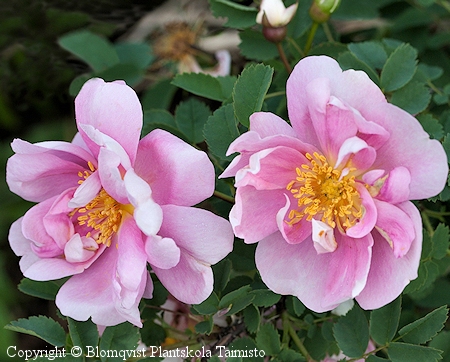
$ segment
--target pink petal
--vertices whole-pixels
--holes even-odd
[[[159,235],[173,239],[178,247],[182,249],[182,253],[187,253],[203,264],[209,265],[214,264],[221,260],[232,251],[234,238],[233,232],[229,222],[209,211],[197,208],[169,205],[163,206],[164,218]]]
[[[318,254],[333,252],[337,249],[337,244],[334,235],[334,229],[327,224],[323,222],[312,219],[312,239],[314,243],[314,247]]]
[[[364,210],[363,216],[361,218],[355,225],[348,229],[347,229],[346,233],[349,237],[356,238],[360,238],[365,236],[372,231],[374,227],[377,220],[377,210],[372,197],[364,186],[360,183],[356,183],[356,188],[360,196],[361,203]]]
[[[131,168],[125,175],[124,182],[128,198],[134,207],[134,211],[133,215],[137,224],[141,231],[148,236],[155,235],[157,234],[161,226],[163,218],[163,213],[161,207],[152,200],[152,191],[147,183],[134,172]]]
[[[68,189],[77,186],[80,179],[77,172],[83,172],[86,168],[73,162],[62,159],[48,152],[28,154],[15,154],[7,161],[6,178],[10,190],[28,201],[39,202],[55,196]]]
[[[86,144],[96,157],[98,154],[98,146],[93,143],[82,128],[81,125],[89,125],[116,140],[125,150],[129,156],[132,163],[135,159],[142,126],[142,109],[138,98],[134,90],[121,81],[106,83],[101,79],[95,78],[86,82],[83,86],[75,100],[75,111],[78,128]]]
[[[257,267],[265,284],[274,292],[285,295],[295,295],[304,303],[306,307],[316,312],[322,312],[332,310],[341,303],[357,296],[364,287],[369,270],[373,240],[370,234],[360,239],[353,239],[339,233],[335,233],[336,241],[338,246],[334,252],[318,254],[311,239],[307,239],[303,242],[298,244],[287,244],[278,232],[261,241],[257,246],[255,258]]]
[[[84,262],[88,260],[95,255],[97,250],[99,246],[92,238],[82,237],[78,234],[74,234],[67,242],[65,246],[64,251],[65,258],[67,262],[72,263]]]
[[[98,172],[94,172],[86,179],[83,182],[76,190],[74,194],[72,199],[68,202],[68,206],[72,208],[77,208],[82,207],[88,204],[100,191],[102,186],[100,181]]]
[[[291,209],[296,209],[297,204],[297,200],[292,195],[288,196],[285,194],[286,203],[284,207],[277,212],[277,224],[278,228],[286,242],[290,244],[296,244],[301,242],[311,235],[312,227],[311,222],[304,218],[292,225],[291,225],[286,222],[291,220],[288,217],[289,213]],[[291,207],[291,205],[295,205],[295,207]]]
[[[153,267],[155,273],[164,286],[172,295],[183,303],[192,304],[198,304],[205,300],[211,293],[213,289],[213,275],[211,267],[207,266],[188,254],[183,252],[180,257],[180,262],[174,267],[170,269],[161,269]]]
[[[356,168],[355,174],[358,174],[368,169],[372,165],[376,158],[376,153],[375,149],[367,145],[367,143],[358,137],[355,136],[347,139],[343,142],[339,150],[335,168],[341,167],[340,168],[344,167],[348,169]]]
[[[169,269],[177,265],[180,259],[180,255],[181,253],[180,249],[176,244],[174,240],[170,238],[163,238],[157,235],[147,237],[145,244],[145,249],[147,256],[147,260],[151,265],[161,269]]]
[[[389,303],[398,297],[408,283],[412,280],[416,278],[420,260],[422,244],[422,224],[420,214],[416,207],[410,202],[405,202],[400,204],[396,205],[410,217],[414,227],[415,237],[407,254],[400,258],[396,257],[391,248],[384,238],[376,231],[372,232],[374,239],[373,255],[369,274],[365,288],[356,299],[362,308],[367,309],[377,309]]]
[[[415,238],[414,225],[409,215],[396,206],[389,203],[377,200],[374,200],[377,209],[378,215],[376,226],[377,231],[384,237],[389,245],[393,250],[394,255],[398,258],[404,256],[409,251],[411,244]]]
[[[23,217],[22,217],[12,223],[9,231],[8,238],[10,246],[14,253],[18,256],[22,256],[31,251],[30,244],[30,240],[24,237],[22,231],[22,227]]]
[[[22,222],[22,231],[25,238],[33,242],[32,248],[39,257],[49,258],[62,255],[63,249],[56,244],[54,239],[49,235],[43,226],[43,220],[51,208],[56,198],[51,198],[36,205],[29,209],[24,216]],[[67,224],[57,225],[56,223],[54,226],[62,227],[66,229]],[[64,233],[64,230],[60,232]]]
[[[134,168],[136,173],[149,184],[153,192],[153,198],[159,205],[170,204],[192,206],[204,200],[212,195],[215,187],[215,178],[214,167],[205,153],[194,148],[178,138],[163,130],[154,130],[140,141],[139,148]]]
[[[135,291],[141,287],[142,281],[140,278],[144,271],[146,271],[147,258],[144,246],[143,236],[132,217],[128,216],[123,219],[117,235],[117,245],[111,245],[111,247],[118,247],[117,272],[117,278],[122,287],[128,290]]]
[[[411,175],[407,168],[402,166],[400,166],[395,168],[390,171],[387,178],[382,185],[379,193],[376,198],[390,203],[395,204],[402,202],[407,201],[409,196],[410,190]]]
[[[257,190],[251,186],[244,186],[237,189],[235,197],[235,204],[231,210],[229,217],[233,229],[236,236],[242,239],[247,243],[254,243],[270,235],[278,229],[276,215],[285,204],[284,192],[279,190]]]
[[[140,289],[135,293],[135,300],[132,306],[122,307],[121,289],[116,274],[116,267],[118,262],[119,252],[114,245],[106,249],[99,259],[82,273],[74,276],[67,281],[60,289],[56,298],[56,303],[62,314],[79,321],[85,321],[91,317],[94,323],[105,326],[109,326],[116,325],[123,322],[128,321],[140,327],[142,326],[138,305],[146,284],[146,279],[148,274],[146,270],[135,276],[136,280],[140,281]]]
[[[275,148],[271,148],[255,153],[250,157],[248,166],[237,172],[235,186],[240,187],[249,185],[254,187],[258,190],[263,190],[280,189],[285,190],[288,184],[297,177],[296,168],[308,162],[305,156],[294,149],[281,146]]]
[[[390,133],[390,139],[377,152],[377,159],[373,167],[383,169],[389,172],[400,165],[408,169],[411,176],[410,191],[408,199],[422,199],[434,196],[442,190],[447,180],[448,170],[447,157],[442,146],[438,140],[429,140],[429,135],[425,132],[420,124],[416,119],[406,112],[399,108],[390,104],[380,104],[372,107],[367,110],[372,118]]]
[[[300,139],[317,147],[320,147],[309,111],[309,106],[310,98],[304,96],[308,86],[315,78],[327,78],[332,79],[340,77],[342,71],[337,62],[331,58],[327,57],[317,57],[311,56],[303,59],[295,66],[287,82],[286,91],[288,102],[288,108],[289,118]],[[328,92],[325,88],[322,92]]]
[[[61,250],[63,249],[67,241],[71,238],[74,233],[74,226],[69,214],[73,211],[68,205],[73,195],[73,190],[69,190],[68,192],[64,193],[53,199],[54,201],[47,213],[44,215],[42,220],[39,220],[47,233]]]
[[[250,130],[256,132],[261,138],[265,138],[271,136],[284,135],[292,137],[297,137],[295,132],[291,126],[284,120],[278,116],[272,113],[268,112],[255,112],[249,117],[250,123]]]

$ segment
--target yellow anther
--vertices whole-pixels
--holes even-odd
[[[290,211],[288,217],[290,220],[286,222],[291,225],[296,224],[305,217],[310,222],[314,217],[326,223],[331,227],[337,227],[343,232],[356,224],[363,214],[363,210],[361,205],[360,196],[356,188],[355,176],[350,175],[352,170],[343,176],[341,171],[332,167],[327,161],[326,157],[314,151],[313,155],[306,153],[305,156],[310,162],[309,164],[303,164],[296,168],[297,177],[286,185],[286,189],[290,191],[295,199],[297,199],[298,209]]]

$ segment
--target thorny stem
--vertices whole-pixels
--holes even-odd
[[[305,46],[304,53],[306,56],[311,48],[312,43],[318,28],[319,24],[320,23],[314,22],[311,27],[307,40]]]
[[[285,53],[281,44],[281,42],[277,42],[276,45],[278,51],[281,59],[285,67],[289,74],[292,72],[292,69],[288,61]]]
[[[232,204],[236,203],[234,198],[219,191],[215,190],[214,192],[214,196]]]

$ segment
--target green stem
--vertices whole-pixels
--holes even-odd
[[[281,42],[277,42],[276,45],[278,51],[281,59],[285,67],[289,74],[292,72],[292,69],[287,59],[286,55],[282,46]]]
[[[299,54],[299,57],[303,58],[305,55],[303,51],[296,42],[296,41],[289,37],[287,37],[288,42],[292,45]]]
[[[309,362],[314,362],[314,361],[309,354],[309,353],[298,336],[290,323],[289,324],[289,334],[292,339],[294,343],[302,354],[304,355],[306,360]]]
[[[318,28],[319,24],[320,23],[314,22],[311,27],[307,40],[305,46],[304,53],[306,56],[311,48],[312,43]]]
[[[232,204],[236,203],[235,202],[234,198],[219,191],[215,190],[213,195],[216,197],[228,202]]]
[[[284,91],[279,91],[267,94],[266,95],[264,98],[264,99],[268,99],[273,97],[282,96],[280,95],[285,95],[286,92],[283,90]]]
[[[433,236],[434,232],[434,230],[431,223],[428,215],[426,212],[422,211],[421,214],[423,222],[424,225],[428,232],[431,238]]]
[[[328,41],[332,43],[336,42],[335,41],[332,35],[328,22],[324,22],[323,25],[324,32],[326,36]]]

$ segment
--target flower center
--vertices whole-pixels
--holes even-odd
[[[298,209],[291,210],[288,216],[290,220],[286,223],[293,225],[297,223],[305,217],[309,222],[314,218],[326,223],[331,227],[336,227],[342,232],[356,224],[363,215],[363,210],[361,206],[360,196],[356,188],[356,184],[355,177],[349,175],[350,171],[346,172],[336,169],[329,165],[325,157],[316,152],[312,155],[308,153],[304,156],[310,161],[310,164],[303,164],[300,168],[296,168],[297,177],[289,183],[286,187],[298,201]]]
[[[91,237],[99,244],[106,244],[109,248],[113,236],[118,231],[124,212],[128,212],[133,213],[133,210],[129,210],[132,205],[123,205],[118,202],[112,197],[102,188],[95,198],[88,203],[85,207],[78,208],[72,211],[71,215],[74,219],[75,223],[81,228],[82,233],[87,237]],[[88,163],[90,171],[79,172],[80,179],[78,183],[81,184],[96,170],[90,161]]]
[[[77,210],[78,213],[77,220],[80,226],[86,225],[89,230],[85,236],[94,238],[98,244],[105,244],[110,247],[111,243],[111,238],[118,230],[124,211],[119,203],[113,198],[102,188],[98,195],[84,207]]]

